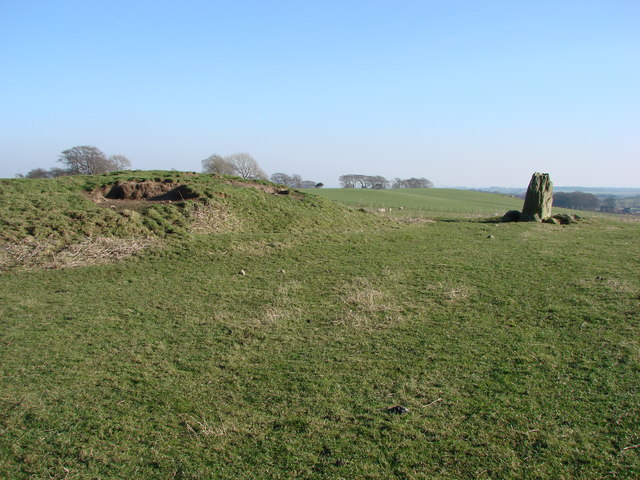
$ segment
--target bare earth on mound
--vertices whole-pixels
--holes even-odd
[[[178,201],[198,198],[198,195],[192,191],[189,187],[171,180],[166,180],[162,182],[154,181],[145,181],[137,182],[133,181],[119,182],[113,185],[106,185],[95,191],[91,194],[91,198],[96,202],[100,202],[105,199],[118,200],[139,200],[162,201]]]
[[[169,179],[162,181],[145,180],[137,182],[133,181],[118,182],[114,184],[104,186],[90,193],[89,197],[95,202],[100,204],[109,203],[104,206],[115,208],[116,204],[107,201],[109,200],[128,201],[143,201],[168,202],[190,200],[195,200],[200,197],[187,185]],[[278,195],[290,195],[291,191],[285,187],[266,185],[255,182],[236,180],[225,180],[226,184],[242,188],[251,188],[271,194]],[[303,198],[303,194],[295,194],[294,197],[299,199]],[[223,193],[219,193],[219,197],[223,198],[227,196]],[[119,201],[117,207],[122,207]]]

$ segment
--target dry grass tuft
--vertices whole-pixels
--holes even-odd
[[[385,296],[383,292],[374,288],[368,279],[364,278],[356,278],[352,283],[345,286],[344,302],[348,305],[361,311],[368,312],[373,312],[385,310],[384,299]]]
[[[470,290],[467,286],[459,284],[454,285],[446,282],[438,282],[432,288],[442,297],[446,300],[450,302],[454,302],[464,300],[470,297]]]
[[[228,207],[223,204],[214,205],[197,203],[194,206],[194,210],[193,214],[194,220],[192,224],[193,231],[197,233],[213,233],[233,231],[238,230],[241,225],[240,220],[234,215],[230,213]]]
[[[430,223],[434,223],[437,221],[436,220],[429,218],[423,217],[410,216],[406,217],[397,217],[396,219],[398,223],[405,224],[415,224]]]
[[[227,435],[236,431],[233,427],[223,422],[216,426],[209,425],[206,419],[198,419],[192,416],[185,416],[183,419],[183,423],[189,433],[194,436],[202,436],[207,437],[214,436],[218,437]]]
[[[342,297],[344,302],[348,309],[344,318],[337,320],[335,323],[339,324],[346,323],[353,326],[369,326],[375,318],[375,325],[380,325],[382,315],[386,321],[391,321],[395,319],[400,309],[396,303],[389,299],[388,294],[374,287],[368,278],[357,277],[352,281],[346,284],[341,288],[344,292]]]
[[[0,247],[0,270],[7,270],[12,268],[35,269],[58,269],[111,263],[134,255],[145,249],[157,244],[160,241],[148,238],[89,237],[81,242],[67,245],[60,245],[50,240],[29,240],[18,243],[9,243]]]

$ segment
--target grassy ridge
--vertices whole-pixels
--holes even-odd
[[[599,219],[565,227],[543,224],[491,224],[458,220],[405,225],[370,220],[367,214],[309,207],[294,224],[305,228],[194,233],[120,263],[60,270],[11,271],[0,274],[0,478],[219,478],[223,479],[284,478],[452,479],[469,478],[639,478],[640,466],[639,444],[640,327],[637,317],[640,295],[640,223]],[[396,404],[410,409],[404,416],[385,411]]]

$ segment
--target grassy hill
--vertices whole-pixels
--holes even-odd
[[[12,180],[1,183],[0,203],[2,247],[50,242],[56,258],[65,248],[95,238],[156,242],[117,262],[52,269],[36,263],[13,264],[0,271],[0,478],[271,479],[318,479],[339,478],[396,479],[639,478],[640,292],[640,223],[599,217],[567,226],[531,223],[490,223],[457,217],[407,224],[348,209],[315,195],[278,194],[272,185],[172,172],[138,172],[104,176],[40,181]],[[154,186],[122,188],[168,195],[163,199],[100,199],[122,181],[141,185],[151,178]],[[213,206],[209,216],[198,216],[202,207]],[[157,186],[170,178],[171,188]]]

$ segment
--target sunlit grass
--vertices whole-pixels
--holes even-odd
[[[451,479],[470,478],[638,478],[640,474],[639,437],[640,333],[638,318],[640,299],[640,223],[595,219],[568,226],[541,224],[497,224],[461,220],[412,223],[372,222],[366,213],[338,223],[334,211],[301,205],[291,229],[231,231],[164,238],[164,245],[117,263],[51,270],[12,270],[0,273],[0,478],[220,478],[224,479],[287,478]],[[257,211],[239,194],[240,202],[228,210],[245,225]],[[409,409],[405,414],[391,414],[388,409],[399,404]]]

